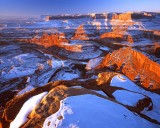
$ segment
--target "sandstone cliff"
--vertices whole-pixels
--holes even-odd
[[[121,14],[113,14],[111,21],[112,20],[124,20],[122,21],[132,20],[131,14],[132,15],[131,13],[123,13]]]
[[[155,62],[152,61],[147,57],[141,53],[134,50],[128,47],[129,48],[122,48],[113,52],[112,54],[108,54],[104,59],[100,65],[97,68],[109,67],[113,65],[117,65],[117,69],[115,70],[118,70],[122,72],[124,74],[129,78],[132,80],[133,80],[137,77],[140,77],[140,81],[142,86],[149,89],[153,90],[156,89],[160,89],[160,65]]]

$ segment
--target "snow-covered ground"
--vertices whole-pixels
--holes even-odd
[[[138,127],[145,128],[157,128],[160,126],[151,123],[144,119],[140,117],[136,114],[129,111],[129,110],[122,106],[109,100],[104,99],[93,95],[88,94],[86,95],[69,97],[61,101],[60,110],[46,119],[43,125],[43,128],[52,128],[50,127],[57,128],[98,128],[96,127],[103,128],[109,128],[107,127],[114,128],[121,128],[119,127],[126,128],[140,128]]]
[[[125,89],[131,91],[150,97],[153,103],[153,109],[151,111],[145,110],[141,111],[143,112],[140,112],[148,116],[149,117],[154,119],[158,121],[159,123],[160,121],[160,110],[159,112],[160,108],[160,95],[157,94],[152,92],[147,91],[143,89],[135,84],[130,80],[126,77],[122,75],[117,75],[113,77],[110,84],[112,86],[120,87]],[[126,94],[126,95],[125,97],[123,93],[119,94],[118,92],[119,96],[117,96],[118,99],[117,100],[121,102],[127,103],[127,100],[129,104],[130,101],[134,101],[138,98],[140,98],[140,99],[142,98],[138,96],[138,97],[136,95],[132,97],[132,95]],[[122,98],[124,97],[125,99]],[[116,95],[116,92],[115,93]]]
[[[42,93],[32,97],[25,102],[22,107],[20,111],[14,120],[11,122],[10,127],[11,128],[18,128],[22,126],[20,125],[23,125],[26,121],[27,123],[28,118],[27,117],[29,114],[36,106],[41,100],[48,92],[44,92]]]
[[[103,57],[98,57],[100,58],[97,58],[89,60],[89,61],[86,66],[86,70],[90,70],[93,69],[100,64],[103,59]]]
[[[114,92],[113,95],[116,99],[117,101],[125,105],[132,106],[136,106],[139,100],[141,100],[145,98],[145,96],[141,94],[136,93],[124,90],[118,90]]]

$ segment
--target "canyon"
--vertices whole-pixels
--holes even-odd
[[[148,128],[159,128],[160,126],[160,60],[160,14],[149,12],[128,12],[124,13],[115,13],[89,14],[83,15],[79,14],[75,15],[58,15],[54,16],[48,15],[43,16],[33,19],[24,18],[19,20],[11,19],[0,19],[0,127],[9,128],[13,128],[17,127],[28,128],[32,127],[39,128],[49,128],[53,127],[58,128],[69,127],[73,128],[84,127],[103,128],[110,127],[114,128],[125,127],[133,128],[137,127]]]

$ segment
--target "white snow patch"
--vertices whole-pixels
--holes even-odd
[[[71,80],[79,77],[79,75],[77,74],[67,72],[63,72],[59,74],[58,73],[57,80]]]
[[[95,91],[97,90],[91,90],[93,91],[104,96],[109,97],[102,91],[97,91],[99,90]]]
[[[120,105],[109,100],[104,99],[96,96],[95,95],[87,94],[88,95],[75,96],[69,97],[61,101],[60,107],[59,111],[47,118],[46,119],[43,125],[43,128],[52,128],[50,127],[57,128],[72,128],[71,126],[79,127],[82,128],[86,127],[87,128],[98,128],[96,127],[105,128],[121,128],[119,127],[128,128],[140,128],[138,127],[145,128],[158,128],[159,126],[160,125],[153,124],[133,113],[124,107]],[[60,117],[62,118],[60,120],[59,116]]]
[[[64,67],[65,66],[64,61],[55,61],[55,59],[53,59],[52,62],[52,68]]]
[[[2,76],[3,76],[4,79],[9,79],[14,78],[21,77],[34,74],[35,70],[36,69],[25,68],[17,67],[13,67],[12,70],[11,68],[9,72],[3,72]]]
[[[101,46],[100,49],[106,51],[110,51],[110,48],[109,48],[105,46]]]
[[[25,123],[28,119],[27,117],[28,115],[34,108],[41,100],[48,92],[44,92],[40,94],[39,94],[28,99],[23,105],[21,109],[15,119],[11,122],[10,127],[11,128],[18,128]]]
[[[110,83],[110,86],[122,87],[122,88],[132,91],[137,92],[141,92],[142,90],[143,89],[139,87],[130,80],[125,76],[121,75],[117,75],[113,77]]]
[[[116,99],[117,101],[125,105],[133,106],[137,106],[135,105],[137,104],[139,100],[141,100],[145,98],[146,97],[141,94],[136,93],[124,90],[118,90],[114,92],[113,95]]]
[[[153,119],[154,119],[160,122],[160,110],[159,112],[160,108],[160,102],[157,101],[160,101],[160,95],[157,94],[149,91],[147,91],[142,88],[138,86],[125,76],[121,75],[117,75],[113,77],[110,83],[110,87],[111,86],[121,87],[130,91],[137,92],[139,93],[147,96],[150,97],[153,103],[153,110],[149,111],[144,110],[140,113],[142,113]],[[127,95],[126,96],[127,98]]]
[[[103,59],[103,57],[98,57],[100,58],[97,58],[89,60],[89,61],[86,66],[86,70],[90,70],[96,67],[96,65],[97,67],[99,63],[100,65],[100,63]]]

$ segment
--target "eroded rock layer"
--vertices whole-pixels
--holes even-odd
[[[104,128],[108,127],[115,128],[123,127],[130,128],[160,128],[160,122],[160,90],[160,29],[159,25],[160,17],[159,13],[145,12],[138,13],[130,12],[128,13],[109,13],[81,15],[66,15],[50,16],[34,19],[0,20],[0,127],[9,128],[15,128],[19,127],[26,128],[52,128],[67,127],[76,128],[80,127],[95,128],[99,127]]]
[[[103,60],[99,66],[98,64],[98,68],[109,67],[116,64],[117,68],[116,70],[121,72],[126,75],[126,76],[132,80],[135,80],[138,76],[143,87],[153,90],[160,89],[160,69],[160,65],[152,61],[147,57],[141,53],[132,49],[128,47],[129,48],[122,48],[113,52],[112,54],[108,54]]]

